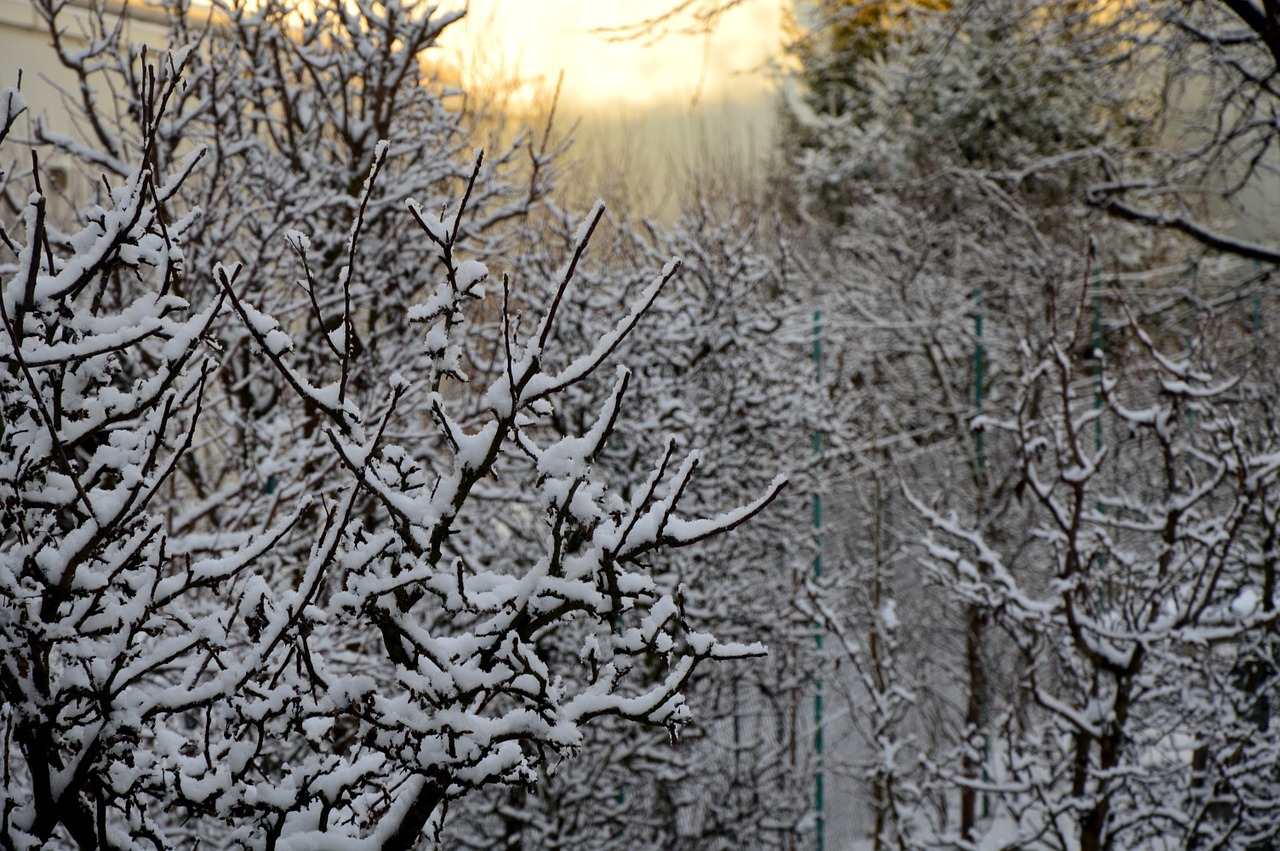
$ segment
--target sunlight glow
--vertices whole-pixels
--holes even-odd
[[[672,35],[652,43],[637,41],[610,41],[596,30],[628,24],[653,16],[674,4],[667,0],[471,0],[469,14],[445,49],[458,49],[470,54],[463,64],[498,65],[516,73],[531,86],[552,90],[561,71],[564,75],[562,102],[586,107],[642,109],[701,101],[737,101],[754,99],[772,87],[767,66],[780,41],[783,0],[753,0],[726,16],[710,37]]]

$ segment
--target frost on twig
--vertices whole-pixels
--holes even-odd
[[[489,265],[502,257],[495,224],[514,215],[510,190],[480,155],[460,167],[451,148],[420,160],[401,119],[411,115],[449,142],[461,132],[418,80],[418,56],[456,16],[396,3],[320,4],[314,20],[273,3],[229,7],[226,31],[211,32],[209,45],[141,73],[134,132],[103,123],[93,153],[62,146],[86,168],[110,171],[76,231],[55,240],[38,190],[8,233],[14,257],[0,266],[0,511],[0,625],[6,802],[0,817],[0,845],[23,848],[69,840],[87,848],[169,847],[208,842],[244,847],[412,847],[440,826],[449,803],[490,785],[520,785],[581,748],[587,723],[610,718],[677,731],[691,716],[683,694],[703,663],[763,655],[759,642],[722,640],[703,628],[682,587],[656,574],[663,552],[736,529],[766,509],[784,486],[779,479],[745,506],[705,520],[685,513],[698,456],[666,453],[643,485],[599,462],[629,400],[629,373],[620,369],[589,427],[567,430],[552,422],[560,398],[587,385],[619,353],[680,268],[670,261],[599,336],[566,348],[555,327],[603,209],[598,207],[553,286],[556,297],[485,293]],[[356,60],[411,83],[338,114],[340,99],[324,97]],[[453,216],[434,219],[402,197],[411,188],[428,190]],[[207,154],[179,155],[182,133],[204,137]],[[90,76],[104,67],[79,61],[62,43],[63,60]],[[282,41],[281,16],[302,28]],[[100,31],[94,51],[116,37]],[[524,326],[521,309],[542,317]]]

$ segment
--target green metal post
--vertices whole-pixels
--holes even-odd
[[[1102,370],[1104,343],[1102,325],[1101,286],[1101,270],[1095,270],[1094,277],[1094,354],[1096,359],[1094,370],[1096,378],[1095,401],[1095,409],[1100,411],[1103,405],[1102,390]],[[1103,446],[1102,425],[1102,419],[1100,415],[1095,420],[1095,451],[1100,452]]]
[[[816,814],[815,837],[817,851],[825,851],[825,800],[824,777],[825,763],[823,725],[824,721],[824,683],[820,674],[815,680],[814,709],[814,746],[816,757],[815,788],[815,808]],[[817,477],[822,449],[822,432],[815,427],[813,434],[814,471],[815,475],[812,506],[812,518],[816,548],[813,566],[813,574],[815,581],[822,578],[822,497]],[[815,310],[813,328],[812,352],[815,384],[821,384],[821,310]],[[820,622],[815,622],[815,641],[821,666],[824,637]]]
[[[975,335],[974,354],[974,394],[976,415],[981,416],[984,410],[985,352],[983,344],[983,331],[982,290],[980,286],[974,289],[974,331]],[[980,426],[974,433],[977,485],[980,490],[983,486],[983,477],[985,462],[984,429]],[[988,767],[990,747],[989,737],[984,733],[983,740],[982,780],[986,784],[990,779]],[[990,796],[985,791],[982,796],[982,818],[990,817]],[[979,506],[984,504],[980,494]]]
[[[1094,269],[1094,349],[1095,361],[1094,370],[1096,379],[1095,398],[1095,410],[1100,412],[1095,419],[1095,454],[1101,454],[1104,445],[1101,409],[1103,405],[1103,383],[1104,337],[1103,333],[1101,296],[1102,278],[1100,269]],[[1108,584],[1104,581],[1099,586],[1100,608],[1105,611],[1108,606]],[[1105,552],[1099,552],[1097,559],[1097,570],[1100,577],[1105,577],[1106,557]],[[1106,510],[1100,498],[1095,506],[1099,514]]]
[[[976,414],[982,416],[984,409],[984,392],[985,352],[982,341],[983,337],[982,291],[980,287],[974,289],[975,315],[974,321],[975,335],[974,358],[974,393]],[[980,480],[984,467],[984,431],[980,428],[975,431],[976,466]]]

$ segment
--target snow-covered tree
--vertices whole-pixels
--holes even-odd
[[[792,601],[813,555],[805,488],[795,487],[763,517],[738,533],[683,552],[665,568],[662,582],[690,587],[685,603],[721,635],[762,638],[770,647],[769,661],[708,670],[690,683],[690,698],[698,707],[697,717],[673,748],[660,731],[638,737],[604,725],[590,733],[579,761],[560,767],[532,791],[494,792],[487,812],[458,811],[449,838],[468,847],[698,848],[783,847],[809,842],[808,810],[812,771],[808,741],[813,644],[811,627]],[[671,227],[614,225],[613,241],[580,268],[584,286],[565,296],[558,338],[569,341],[606,331],[612,314],[645,285],[634,269],[674,253],[684,258],[683,276],[655,302],[649,317],[620,349],[619,356],[635,367],[634,405],[620,416],[617,436],[606,448],[599,463],[619,471],[638,470],[646,458],[666,451],[667,434],[675,434],[679,447],[712,439],[724,450],[705,457],[685,497],[690,506],[715,505],[724,494],[759,490],[774,469],[786,469],[802,480],[810,460],[811,385],[795,381],[794,363],[807,357],[808,335],[785,337],[794,326],[797,306],[785,256],[768,256],[758,247],[763,221],[740,207],[723,214],[706,200]],[[544,221],[523,261],[551,273],[558,254],[573,242],[574,221],[552,217]],[[571,432],[599,403],[599,389],[575,389],[557,406],[556,427]]]
[[[1152,118],[1159,130],[1158,141],[1138,155],[1122,146],[1110,147],[1103,161],[1106,175],[1090,187],[1091,201],[1119,218],[1183,234],[1208,250],[1268,264],[1280,263],[1280,236],[1275,229],[1274,193],[1280,166],[1280,136],[1274,118],[1279,105],[1275,82],[1280,63],[1280,13],[1269,0],[1216,0],[1199,4],[1166,0],[1134,0],[1110,5],[1101,14],[1115,15],[1112,28],[1118,48],[1132,54],[1129,75],[1136,84],[1156,90],[1162,107]]]
[[[1274,513],[1277,486],[1274,424],[1253,392],[1258,384],[1213,368],[1225,347],[1193,331],[1177,353],[1163,354],[1151,335],[1158,324],[1130,317],[1130,325],[1109,335],[1106,362],[1100,369],[1087,302],[1058,301],[1048,337],[1024,346],[1018,394],[1009,410],[983,420],[985,428],[1008,437],[1017,454],[1002,456],[1031,512],[1032,544],[1014,547],[975,530],[954,511],[917,502],[932,526],[929,561],[955,591],[981,609],[1017,646],[1019,685],[1031,700],[1023,715],[1005,714],[984,790],[996,800],[992,839],[1008,848],[1261,847],[1274,840],[1278,805],[1274,772],[1275,736],[1269,722],[1275,670]]]
[[[861,453],[848,491],[856,539],[848,548],[857,594],[826,588],[827,621],[858,674],[848,689],[855,718],[861,703],[867,759],[856,763],[872,783],[873,836],[878,844],[1032,847],[1128,847],[1169,839],[1182,846],[1252,847],[1267,842],[1274,817],[1266,717],[1270,626],[1222,620],[1252,578],[1245,564],[1268,564],[1267,522],[1261,519],[1271,481],[1224,470],[1267,470],[1266,404],[1275,389],[1254,382],[1246,399],[1209,379],[1267,358],[1219,330],[1238,320],[1223,312],[1259,283],[1226,264],[1184,267],[1187,247],[1088,213],[1113,161],[1141,167],[1160,137],[1140,127],[1155,88],[1119,88],[1120,72],[1150,69],[1145,55],[1123,41],[1130,19],[1119,15],[1106,29],[1087,5],[975,3],[939,13],[918,12],[880,55],[863,61],[857,112],[798,115],[813,132],[798,150],[803,214],[828,223],[847,261],[827,263],[817,278],[842,281],[826,311],[859,328],[858,340],[830,345],[865,373],[868,360],[893,377],[858,381],[865,394],[837,418]],[[1107,482],[1060,462],[1055,499],[1072,483],[1099,489],[1072,515],[1055,502],[1048,515],[1087,534],[1112,535],[1105,558],[1076,544],[1078,562],[1101,558],[1154,609],[1093,610],[1090,637],[1045,636],[1046,596],[1075,594],[1085,570],[1067,577],[1044,547],[1051,534],[1026,491],[1043,454],[1095,436],[1041,412],[1056,401],[1090,424],[1112,416],[1105,447]],[[877,435],[898,457],[879,461],[915,499],[918,513],[953,538],[933,537],[931,613],[910,609],[910,580],[891,592],[894,609],[886,620],[881,580],[907,572],[882,559],[885,517],[892,519],[904,566],[918,563],[915,519],[892,512],[867,484]],[[933,659],[951,659],[926,677],[881,666],[892,621],[911,623]],[[945,736],[926,742],[923,703],[932,692],[959,703],[943,720]],[[1072,376],[1050,386],[1024,359],[1051,346]],[[1123,377],[1112,396],[1095,402],[1088,383],[1103,361]],[[1095,286],[1103,279],[1165,286],[1115,299]],[[995,429],[1024,407],[1036,410],[1037,434]],[[1166,433],[1143,439],[1145,416],[1186,429],[1186,445]],[[1161,329],[1159,348],[1188,346],[1188,354],[1163,361],[1138,330]],[[985,575],[977,557],[954,542],[965,531],[964,544],[998,554],[1001,564]],[[1141,645],[1123,665],[1090,642]],[[937,367],[911,370],[912,356],[932,347]],[[1217,597],[1181,610],[1185,587]],[[873,281],[850,287],[857,261],[869,267]],[[1165,408],[1137,405],[1156,398],[1152,384],[1172,395]],[[1014,582],[1021,604],[991,589]],[[913,658],[909,639],[888,658]],[[1205,532],[1208,527],[1250,529],[1250,534]],[[951,401],[931,413],[920,406],[931,399]],[[1139,530],[1172,537],[1143,544]],[[899,794],[886,796],[885,778],[894,778]],[[1169,478],[1141,486],[1155,470]],[[1124,308],[1142,319],[1131,329]],[[1214,650],[1193,654],[1196,640]]]
[[[862,41],[842,37],[838,44],[864,45],[851,56],[803,59],[818,64],[819,90],[803,90],[789,99],[789,185],[797,187],[795,208],[814,297],[822,307],[825,368],[834,413],[825,437],[832,523],[845,537],[827,534],[828,576],[813,600],[853,676],[836,680],[848,709],[849,738],[836,770],[867,784],[865,828],[878,846],[928,844],[939,831],[972,839],[989,804],[980,795],[1000,708],[1023,700],[1007,671],[1018,647],[992,628],[990,616],[942,581],[921,582],[920,518],[902,498],[902,491],[945,495],[970,524],[1017,550],[1030,536],[1009,472],[994,463],[1009,449],[972,425],[975,414],[1002,407],[1017,389],[1015,365],[1021,340],[1042,326],[1048,297],[1070,289],[1083,277],[1091,229],[1104,220],[1085,205],[1080,187],[1096,171],[1086,151],[1119,127],[1127,132],[1136,106],[1115,86],[1113,41],[1063,5],[1015,1],[898,6],[891,17],[872,16],[878,31]],[[849,9],[870,13],[872,4],[829,4],[842,27],[854,24]],[[1134,263],[1143,251],[1110,252],[1108,262]]]
[[[831,410],[823,431],[827,505],[824,580],[812,584],[805,604],[825,626],[829,653],[853,674],[825,678],[849,706],[849,721],[832,720],[828,735],[851,734],[828,754],[828,767],[867,784],[868,833],[880,848],[1008,842],[1007,847],[1131,847],[1143,843],[1201,847],[1266,847],[1274,815],[1268,722],[1271,627],[1239,613],[1272,611],[1269,471],[1243,484],[1213,470],[1267,470],[1273,387],[1266,346],[1240,344],[1265,338],[1274,304],[1265,289],[1274,255],[1276,9],[1264,2],[989,0],[949,3],[813,2],[797,3],[799,84],[788,96],[780,206],[797,224],[789,246],[822,313],[823,380]],[[1150,599],[1168,595],[1181,632],[1135,605],[1124,615],[1095,609],[1097,640],[1141,645],[1139,669],[1129,671],[1063,626],[1051,640],[1044,622],[989,594],[996,580],[958,568],[979,544],[1000,557],[1028,606],[1058,606],[1060,572],[1046,547],[1046,518],[1062,512],[1028,496],[1029,446],[1064,446],[1068,420],[1039,420],[1035,434],[997,427],[1054,401],[1089,418],[1091,369],[1118,375],[1113,396],[1099,397],[1097,422],[1110,422],[1102,473],[1083,486],[1125,506],[1080,512],[1081,527],[1125,551],[1136,577],[1159,571],[1158,545],[1140,535],[1166,524],[1185,551]],[[694,0],[638,25],[644,33],[712,27],[743,0]],[[1175,508],[1190,482],[1208,482],[1210,493],[1188,510],[1208,524],[1241,525],[1227,556],[1190,541],[1199,534]],[[1228,592],[1186,618],[1182,588],[1203,586],[1220,556]],[[1034,366],[1056,345],[1076,383],[1057,382]],[[1120,694],[1144,707],[1116,723],[1102,711]],[[1129,419],[1137,409],[1174,421],[1180,436]],[[932,558],[919,549],[923,520],[934,525]],[[1154,695],[1152,682],[1185,684],[1185,693]],[[1187,473],[1162,482],[1146,479],[1169,466]],[[1253,217],[1252,231],[1231,221],[1251,204]],[[1260,263],[1257,269],[1212,256],[1216,252]],[[1062,489],[1076,472],[1054,469]],[[1115,777],[1134,775],[1131,794]],[[1245,376],[1235,389],[1214,382]],[[1103,714],[1069,716],[1084,706]]]
[[[739,527],[779,493],[773,480],[746,506],[708,520],[684,519],[698,456],[677,446],[621,469],[602,462],[607,441],[621,429],[631,372],[598,386],[592,414],[566,428],[554,421],[559,402],[595,378],[680,272],[668,261],[596,335],[568,339],[559,328],[602,209],[580,221],[555,273],[489,275],[501,244],[487,235],[538,195],[493,178],[480,155],[459,160],[460,128],[421,79],[418,56],[449,20],[412,4],[321,4],[314,17],[269,3],[232,7],[189,48],[169,53],[118,52],[105,25],[84,52],[61,51],[89,77],[119,58],[119,111],[87,80],[82,101],[94,135],[84,142],[40,136],[99,176],[100,197],[68,226],[53,223],[36,168],[18,226],[6,224],[0,383],[3,595],[5,796],[0,828],[6,848],[67,841],[86,847],[166,847],[202,842],[243,847],[413,847],[443,823],[449,804],[491,784],[519,787],[581,748],[589,721],[609,718],[676,729],[689,718],[682,694],[701,661],[757,655],[762,647],[701,632],[685,586],[662,574],[663,552]],[[11,90],[4,96],[6,132],[22,105]],[[418,106],[381,102],[376,91],[408,97]],[[61,7],[44,7],[57,34]]]

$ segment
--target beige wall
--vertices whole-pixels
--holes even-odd
[[[21,88],[30,110],[16,131],[25,134],[31,120],[39,116],[58,132],[74,132],[74,124],[65,107],[58,87],[69,88],[76,82],[74,76],[62,66],[52,48],[45,23],[36,12],[32,0],[0,0],[0,87],[17,86],[19,71],[23,72]],[[163,29],[154,22],[155,11],[139,8],[131,11],[126,30],[128,41],[143,41],[153,45],[161,45]],[[87,32],[87,16],[83,10],[74,6],[62,14],[67,22],[66,37],[70,43],[84,44],[83,33]]]

